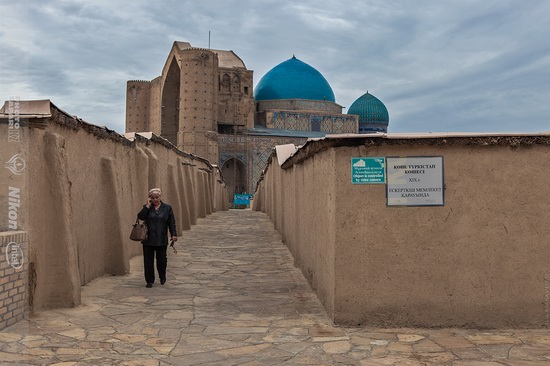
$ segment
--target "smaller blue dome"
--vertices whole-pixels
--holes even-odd
[[[347,114],[350,115],[359,115],[359,133],[368,132],[373,132],[377,131],[382,132],[387,132],[387,127],[389,123],[389,114],[385,105],[377,98],[367,92],[356,100],[349,108]]]
[[[295,99],[335,101],[334,94],[329,84],[319,71],[294,57],[279,64],[273,68],[263,76],[257,85],[254,91],[254,97],[255,101],[268,100]]]

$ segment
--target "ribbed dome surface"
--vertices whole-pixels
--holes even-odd
[[[367,92],[356,100],[349,108],[347,114],[359,115],[359,132],[362,132],[372,130],[380,130],[380,128],[369,128],[369,125],[373,126],[376,125],[378,126],[383,125],[387,126],[389,123],[389,114],[385,105],[377,98]]]
[[[329,84],[319,71],[305,63],[299,60],[293,56],[293,58],[283,62],[273,68],[261,78],[254,91],[254,97],[256,101],[265,100],[294,99],[319,100],[323,100],[335,102],[334,94]]]

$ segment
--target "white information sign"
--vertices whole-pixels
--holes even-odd
[[[443,157],[440,156],[436,157],[410,157],[398,158],[386,157],[387,199],[387,206],[423,206],[444,205],[443,159]]]

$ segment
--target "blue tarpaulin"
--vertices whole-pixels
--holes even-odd
[[[234,194],[234,205],[248,205],[250,204],[250,200],[253,198],[253,194]]]

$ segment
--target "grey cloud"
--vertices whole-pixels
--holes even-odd
[[[213,49],[233,49],[254,72],[255,84],[271,68],[295,55],[319,70],[332,85],[338,103],[346,107],[368,90],[387,104],[390,114],[390,131],[511,131],[540,130],[548,123],[550,90],[550,50],[545,39],[550,30],[550,1],[536,0],[525,3],[509,0],[469,0],[438,2],[423,0],[408,2],[393,0],[338,1],[232,0],[221,2],[213,0],[195,1],[168,0],[160,2],[141,0],[123,3],[101,0],[92,2],[47,0],[42,2],[33,1],[25,12],[27,47],[0,21],[0,38],[10,51],[0,62],[0,97],[5,100],[12,90],[28,90],[28,95],[50,97],[62,108],[93,123],[106,124],[120,132],[124,130],[125,84],[129,79],[151,79],[159,75],[173,41],[182,39],[198,47],[207,47],[209,30]],[[14,3],[10,9],[21,12],[23,8]]]

